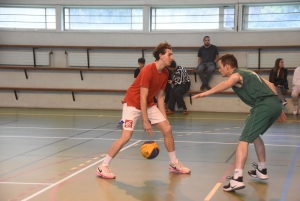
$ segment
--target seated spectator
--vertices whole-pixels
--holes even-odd
[[[210,79],[216,67],[216,62],[217,62],[219,58],[219,54],[217,46],[211,44],[210,41],[210,37],[206,35],[203,39],[203,41],[204,45],[199,48],[198,53],[198,64],[197,68],[199,77],[202,82],[202,84],[200,88],[200,91],[204,91],[205,89],[210,90],[211,88],[209,84]]]
[[[283,107],[284,106],[288,103],[287,102],[284,97],[289,88],[288,87],[288,83],[287,78],[288,72],[286,68],[284,68],[284,61],[282,58],[278,58],[275,62],[275,65],[271,70],[269,78],[269,81],[274,84],[277,91],[278,97],[278,98],[282,103]]]
[[[294,115],[297,115],[298,113],[299,105],[299,101],[298,97],[300,93],[300,66],[295,69],[292,82],[293,82],[293,86],[291,95],[292,97],[292,102],[294,107],[293,112]]]
[[[173,74],[172,81],[168,81],[174,85],[173,88],[170,93],[170,97],[168,103],[168,108],[166,112],[167,115],[174,114],[175,105],[177,102],[178,109],[182,108],[183,110],[183,114],[188,114],[188,111],[183,98],[184,94],[190,89],[190,79],[187,72],[185,68],[181,66],[177,66],[176,62],[173,60],[171,63],[169,68],[173,71]]]
[[[134,78],[136,78],[139,74],[141,69],[144,67],[145,63],[145,59],[144,58],[140,58],[139,57],[138,62],[139,67],[135,69],[137,70],[134,71]]]

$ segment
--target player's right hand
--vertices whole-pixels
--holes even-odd
[[[144,130],[146,133],[146,135],[154,136],[155,135],[150,122],[148,121],[150,120],[146,121],[143,122]]]

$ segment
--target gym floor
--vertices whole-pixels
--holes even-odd
[[[191,175],[178,174],[169,172],[168,168],[169,158],[163,143],[162,134],[156,130],[155,137],[146,136],[139,120],[132,138],[110,164],[110,166],[117,179],[109,180],[97,177],[95,173],[96,167],[100,164],[113,141],[120,136],[120,128],[118,124],[121,117],[121,111],[95,110],[32,109],[16,108],[0,108],[0,201],[97,201],[198,201],[299,201],[300,197],[299,185],[300,177],[300,116],[288,115],[288,121],[284,123],[275,123],[262,137],[265,143],[267,155],[268,180],[261,181],[247,175],[247,171],[252,169],[252,163],[257,161],[253,145],[249,144],[249,153],[244,172],[244,182],[247,188],[234,192],[224,192],[221,187],[227,184],[226,177],[233,174],[236,146],[246,118],[247,114],[190,112],[188,116],[178,112],[170,116],[169,120],[173,128],[177,156],[182,163],[191,169]],[[155,140],[160,146],[160,153],[155,159],[149,160],[142,158],[139,149],[144,140]]]

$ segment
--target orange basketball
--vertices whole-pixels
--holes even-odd
[[[140,151],[143,157],[147,159],[152,159],[158,156],[159,152],[159,146],[156,142],[152,141],[145,141],[140,148]]]

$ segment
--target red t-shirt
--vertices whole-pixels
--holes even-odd
[[[154,105],[153,99],[160,89],[165,90],[166,85],[168,78],[169,73],[167,69],[165,67],[160,74],[158,71],[155,62],[153,62],[143,67],[138,76],[129,88],[124,98],[123,102],[127,102],[128,107],[129,106],[133,106],[138,109],[141,109],[140,104],[140,87],[142,86],[148,89],[147,106],[148,107],[150,107]]]

